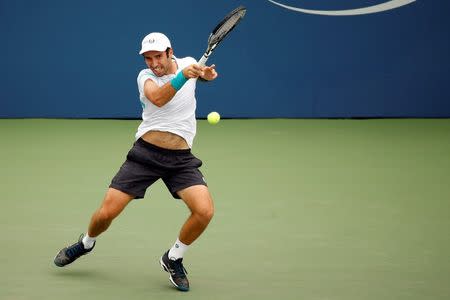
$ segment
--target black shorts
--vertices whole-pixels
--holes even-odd
[[[202,161],[197,158],[192,154],[190,149],[180,150],[171,150],[158,147],[139,138],[128,153],[127,158],[116,175],[112,180],[110,187],[139,198],[143,198],[148,187],[161,178],[175,199],[180,199],[177,192],[185,188],[195,185],[206,185],[203,175],[198,168],[202,165]]]

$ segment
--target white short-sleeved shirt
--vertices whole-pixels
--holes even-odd
[[[157,77],[150,69],[145,69],[140,72],[137,78],[140,99],[143,110],[142,115],[142,121],[136,133],[136,139],[138,139],[148,131],[150,130],[171,132],[180,136],[185,139],[191,149],[196,132],[196,116],[195,118],[196,102],[195,93],[196,83],[196,79],[189,79],[175,95],[171,100],[161,107],[155,105],[144,95],[144,85],[146,80],[150,79],[156,83],[160,87],[171,80],[187,66],[198,62],[192,57],[181,58],[181,59],[174,57],[178,67],[176,74],[165,75],[161,77]]]

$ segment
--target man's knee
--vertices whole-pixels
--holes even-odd
[[[97,217],[102,220],[107,221],[111,221],[120,214],[127,204],[131,201],[131,197],[119,197],[122,195],[117,195],[113,193],[107,193],[107,194],[101,206],[97,212]]]
[[[214,213],[214,209],[213,205],[208,205],[203,207],[202,207],[193,213],[197,216],[197,218],[203,223],[208,224],[213,217]]]
[[[104,206],[104,205],[98,210],[96,215],[98,219],[104,222],[109,222],[113,220],[117,215],[116,213],[107,206]]]

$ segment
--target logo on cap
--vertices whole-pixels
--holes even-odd
[[[153,38],[151,38],[147,41],[151,44],[153,43],[157,41]]]

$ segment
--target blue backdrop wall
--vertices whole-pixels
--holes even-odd
[[[139,118],[141,112],[136,83],[137,73],[146,66],[138,53],[141,39],[151,31],[164,32],[171,38],[175,54],[180,57],[192,56],[198,59],[204,50],[209,32],[226,13],[241,4],[249,8],[245,19],[211,57],[210,62],[216,64],[220,77],[213,83],[197,84],[197,116],[203,117],[212,110],[220,112],[223,117],[302,117],[306,118],[337,117],[450,117],[449,60],[450,0],[418,0],[398,8],[378,13],[349,16],[327,16],[298,12],[278,6],[268,0],[174,0],[170,2],[142,0],[115,1],[109,0],[88,1],[44,0],[0,0],[0,31],[1,35],[0,58],[0,117]],[[277,0],[286,5],[315,10],[343,10],[406,1],[400,0]]]

